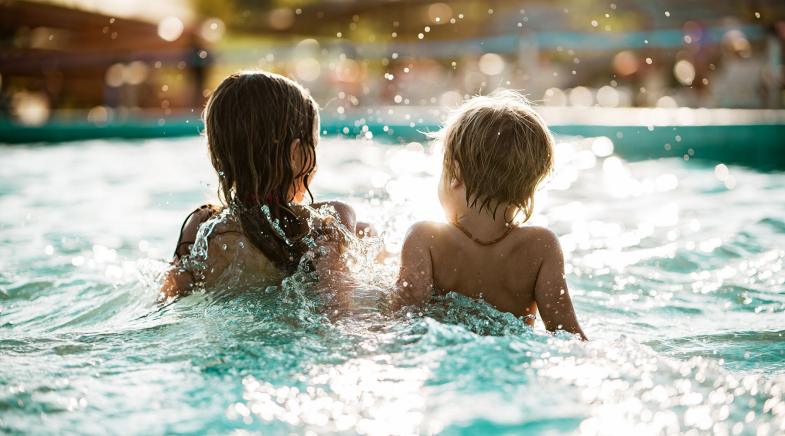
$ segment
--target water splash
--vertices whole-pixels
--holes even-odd
[[[419,312],[390,313],[382,309],[396,273],[395,253],[407,227],[415,220],[441,218],[434,190],[440,159],[422,147],[391,147],[367,143],[359,154],[355,142],[329,139],[322,146],[316,196],[348,198],[360,216],[377,224],[383,238],[348,238],[344,255],[352,279],[349,310],[336,314],[328,309],[332,297],[320,290],[312,272],[301,271],[274,286],[241,286],[233,292],[197,293],[163,305],[155,303],[158,286],[183,215],[212,192],[213,176],[196,140],[104,143],[3,149],[1,158],[6,169],[0,179],[0,296],[0,432],[23,432],[160,433],[303,432],[383,433],[726,434],[780,434],[785,432],[785,345],[782,315],[785,310],[785,181],[780,174],[728,167],[735,180],[731,189],[713,167],[675,160],[626,162],[580,138],[561,138],[557,151],[559,166],[545,189],[538,192],[539,213],[533,222],[550,226],[562,237],[575,309],[592,341],[584,344],[566,335],[554,336],[485,304],[450,293]],[[375,261],[385,250],[394,253],[383,262]]]

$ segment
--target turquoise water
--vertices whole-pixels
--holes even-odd
[[[163,307],[155,302],[159,281],[185,213],[214,197],[215,183],[201,138],[142,142],[98,141],[53,147],[0,147],[0,433],[224,433],[467,434],[711,434],[782,434],[785,430],[785,178],[783,174],[673,160],[627,162],[612,155],[609,140],[562,138],[558,149],[558,168],[539,196],[536,223],[549,225],[559,234],[567,259],[568,278],[579,318],[591,341],[583,344],[565,336],[550,336],[488,306],[449,294],[419,313],[390,315],[378,310],[395,277],[395,255],[379,265],[368,260],[383,246],[395,253],[407,226],[417,219],[441,217],[434,197],[439,158],[418,143],[397,147],[335,139],[323,139],[315,191],[318,199],[344,198],[355,205],[361,217],[376,222],[385,238],[360,245],[350,258],[357,282],[347,313],[323,313],[313,288],[295,278],[275,288],[190,296]]]

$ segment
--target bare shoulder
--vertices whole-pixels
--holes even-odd
[[[545,227],[537,226],[524,226],[517,229],[518,232],[531,241],[536,241],[546,245],[558,244],[558,236],[551,230]]]
[[[412,239],[419,240],[423,240],[434,239],[445,230],[445,224],[431,221],[419,221],[410,226],[406,234],[406,240]]]
[[[193,240],[195,237],[201,224],[208,220],[215,212],[213,208],[208,206],[209,207],[201,207],[197,209],[188,216],[183,227],[182,234],[184,239]]]
[[[324,202],[315,203],[311,206],[315,208],[326,206],[332,207],[335,211],[342,224],[348,228],[353,230],[356,226],[356,215],[354,209],[349,205],[340,201],[328,201]]]
[[[182,225],[175,250],[171,268],[167,272],[161,286],[161,296],[167,298],[185,295],[192,292],[195,282],[195,278],[193,272],[184,267],[183,258],[189,254],[192,246],[195,242],[200,226],[218,211],[217,206],[207,205],[203,205],[190,213],[185,219]]]
[[[208,204],[199,207],[192,212],[186,217],[182,227],[177,246],[175,252],[177,256],[181,256],[185,254],[189,251],[189,246],[195,242],[200,226],[206,221],[216,214],[221,209],[217,206]]]
[[[538,226],[525,226],[517,229],[516,233],[522,245],[532,248],[543,254],[543,257],[548,257],[552,255],[556,255],[561,256],[562,254],[558,236],[551,230],[547,228]]]

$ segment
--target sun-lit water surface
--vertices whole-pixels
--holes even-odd
[[[162,433],[167,432],[250,433],[331,432],[352,434],[495,433],[666,434],[670,433],[779,434],[785,432],[785,182],[784,174],[674,160],[627,162],[613,155],[609,139],[561,138],[557,169],[538,197],[535,224],[548,225],[560,236],[567,260],[568,279],[580,321],[592,341],[584,344],[565,336],[553,337],[480,303],[453,296],[439,299],[422,314],[391,317],[378,309],[393,280],[397,259],[378,266],[359,255],[353,261],[360,281],[351,313],[335,318],[321,312],[316,296],[295,279],[276,288],[253,289],[233,298],[193,295],[163,307],[155,303],[160,275],[173,248],[182,219],[191,209],[214,198],[216,187],[202,138],[142,142],[100,141],[56,146],[0,148],[0,432]],[[440,160],[427,145],[392,146],[329,138],[320,145],[320,172],[313,189],[318,199],[346,198],[363,218],[383,230],[385,249],[396,252],[407,227],[417,219],[441,219],[435,192]]]

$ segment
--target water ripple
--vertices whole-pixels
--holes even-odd
[[[156,302],[158,284],[185,213],[214,194],[215,181],[199,139],[134,143],[94,141],[76,145],[0,149],[5,170],[0,180],[0,308],[0,432],[165,434],[170,433],[277,433],[414,434],[536,433],[553,434],[782,434],[785,430],[785,220],[785,185],[783,175],[729,167],[736,185],[730,190],[709,167],[676,160],[634,162],[592,154],[593,139],[562,138],[557,149],[558,168],[538,197],[534,224],[547,225],[559,233],[566,256],[568,280],[580,320],[592,341],[586,344],[566,335],[550,335],[486,304],[453,294],[438,298],[420,313],[387,313],[383,304],[397,270],[394,257],[382,266],[369,261],[371,250],[358,247],[351,264],[358,277],[352,309],[342,314],[323,313],[319,297],[306,281],[292,280],[278,287],[193,295],[163,306]],[[442,219],[435,191],[441,159],[417,146],[393,147],[367,142],[358,155],[355,141],[326,139],[320,149],[321,168],[315,194],[353,199],[359,216],[379,224],[385,249],[395,254],[408,226],[417,219]]]

